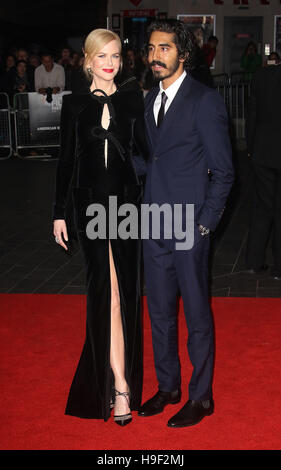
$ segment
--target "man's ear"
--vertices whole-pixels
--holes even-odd
[[[179,61],[182,63],[184,63],[187,59],[189,55],[188,51],[187,54],[186,52],[183,56],[179,56]]]

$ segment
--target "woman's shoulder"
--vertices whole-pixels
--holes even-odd
[[[137,80],[136,77],[132,76],[134,77],[130,77],[117,84],[117,88],[118,92],[120,95],[126,94],[137,94],[141,93],[141,89]]]
[[[125,108],[130,110],[136,113],[143,111],[144,101],[143,93],[135,77],[131,77],[118,85],[117,90],[115,94],[116,99],[121,102],[122,106],[124,105]]]
[[[88,94],[90,93],[81,93],[77,94],[70,93],[68,94],[63,95],[63,99],[62,103],[64,108],[68,108],[73,114],[79,113],[82,108],[86,105],[88,104],[90,95]]]

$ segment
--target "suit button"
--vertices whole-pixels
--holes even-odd
[[[157,156],[154,156],[154,159],[155,161],[159,159],[158,158]]]

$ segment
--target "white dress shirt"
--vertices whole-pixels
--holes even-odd
[[[158,94],[155,100],[153,110],[156,124],[157,122],[158,114],[160,109],[161,103],[161,97],[163,90],[168,98],[165,105],[165,113],[166,113],[174,98],[179,88],[187,74],[185,70],[184,70],[181,76],[167,88],[164,91],[163,87],[162,82],[161,80],[159,86],[160,89]]]
[[[59,87],[62,92],[65,87],[65,73],[64,69],[60,64],[54,63],[52,70],[49,72],[47,72],[44,65],[42,64],[35,69],[34,79],[35,81],[35,90],[37,91],[41,88],[46,88],[51,87],[49,88]]]

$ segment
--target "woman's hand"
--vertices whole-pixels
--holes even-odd
[[[61,245],[65,250],[68,250],[68,248],[65,244],[63,240],[68,241],[67,227],[66,226],[65,220],[61,219],[58,219],[54,221],[54,224],[53,233],[56,238],[57,243]],[[62,236],[63,234],[63,238]]]

